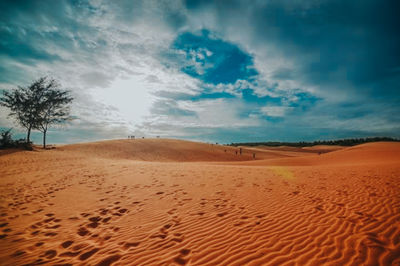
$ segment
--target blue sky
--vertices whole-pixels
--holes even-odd
[[[4,1],[0,1],[0,88],[6,90],[26,85],[40,76],[49,75],[58,79],[64,88],[71,90],[75,98],[71,113],[78,118],[68,125],[51,129],[48,136],[49,142],[68,143],[117,138],[124,138],[128,135],[171,137],[224,143],[250,141],[296,141],[375,136],[400,137],[400,36],[398,33],[400,5],[398,1],[281,0],[257,1],[116,1],[94,0],[56,1]],[[17,137],[23,136],[23,131],[7,117],[7,109],[0,109],[0,128],[13,128]],[[34,141],[40,142],[40,133],[33,133]]]

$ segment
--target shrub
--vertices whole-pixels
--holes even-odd
[[[0,148],[5,148],[14,147],[15,143],[12,139],[11,129],[7,130],[2,130],[0,134]]]
[[[0,133],[0,149],[11,148],[22,148],[28,150],[33,150],[31,142],[27,143],[25,139],[13,140],[11,130],[13,129],[10,129],[6,130],[2,130]]]

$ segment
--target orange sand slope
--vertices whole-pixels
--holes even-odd
[[[233,147],[171,139],[138,139],[136,140],[115,140],[81,144],[67,145],[58,149],[61,151],[71,151],[82,154],[86,156],[116,159],[126,159],[143,161],[172,162],[190,162],[213,161],[244,161],[253,160],[253,153],[257,154],[255,159],[269,159],[284,158],[288,157],[309,155],[309,153],[301,150],[290,154],[286,152],[248,147]],[[242,148],[242,154],[239,153]]]
[[[54,150],[6,153],[0,156],[0,265],[208,265],[400,265],[400,145],[396,143],[371,143],[321,154],[305,151],[274,148],[243,148],[243,154],[236,155],[237,148],[175,140],[143,139],[110,141],[62,146]],[[251,157],[255,151],[257,161]]]
[[[306,157],[302,156],[298,156],[294,158],[278,158],[270,160],[246,162],[243,164],[252,165],[284,165],[288,166],[323,165],[340,165],[371,164],[396,164],[400,162],[400,142],[378,142],[376,143],[369,143],[346,148],[344,147],[333,149],[328,153]],[[320,150],[317,148],[311,147],[307,149]],[[328,149],[322,148],[326,151]]]
[[[72,151],[84,154],[91,157],[95,156],[98,157],[116,159],[125,159],[147,161],[181,162],[202,161],[240,161],[252,159],[252,153],[243,151],[241,156],[236,156],[235,152],[240,150],[237,148],[218,145],[171,139],[138,139],[136,140],[116,140],[70,145],[63,146],[60,150]],[[269,152],[259,152],[260,158],[266,158]]]

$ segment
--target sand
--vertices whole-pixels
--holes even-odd
[[[185,265],[400,265],[400,144],[387,142],[365,144],[349,148],[342,147],[319,155],[315,152],[286,149],[251,148],[243,147],[243,155],[235,153],[239,148],[175,140],[157,139],[121,140],[61,146],[53,150],[19,151],[0,153],[0,265]],[[330,147],[317,148],[313,150],[325,150]],[[255,151],[256,161],[251,157]]]

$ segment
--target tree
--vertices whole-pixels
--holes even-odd
[[[53,79],[48,82],[52,86],[43,87],[43,98],[40,103],[38,119],[34,127],[43,133],[43,148],[46,148],[46,136],[49,126],[56,124],[61,124],[71,119],[69,115],[70,110],[69,105],[73,100],[71,96],[69,91],[59,89],[59,84]]]
[[[27,136],[26,140],[29,145],[30,139],[31,130],[37,127],[37,120],[39,111],[39,103],[41,102],[43,95],[43,88],[46,83],[46,77],[42,77],[32,83],[27,87],[19,87],[10,91],[3,91],[3,95],[0,99],[0,105],[9,108],[10,110],[9,116],[14,118],[19,124],[27,130]]]
[[[58,82],[54,79],[42,77],[32,83],[27,87],[19,87],[11,91],[3,91],[3,97],[0,98],[0,105],[4,106],[10,109],[10,113],[9,116],[13,117],[21,126],[27,129],[27,143],[30,143],[30,134],[33,129],[37,129],[43,133],[43,147],[46,148],[46,136],[49,126],[58,123],[63,123],[69,119],[69,105],[73,99],[68,91],[61,90]]]

